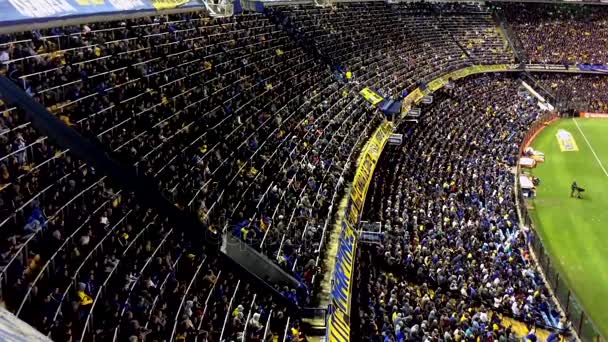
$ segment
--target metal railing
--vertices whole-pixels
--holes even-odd
[[[201,331],[202,326],[203,322],[204,321],[208,310],[208,306],[212,295],[213,294],[222,274],[222,271],[220,270],[215,278],[215,280],[208,292],[208,294],[204,303],[204,307],[202,315],[198,323],[197,328],[198,331]],[[194,341],[194,342],[198,342],[199,335],[196,335]]]
[[[224,320],[223,325],[219,339],[220,342],[224,341],[224,335],[226,332],[226,328],[233,309],[233,306],[235,298],[239,289],[239,288],[241,281],[239,280],[236,285],[235,289],[228,306],[227,308],[226,315]]]
[[[582,341],[606,342],[605,338],[601,336],[600,331],[594,323],[577,298],[556,266],[552,258],[547,251],[542,238],[534,229],[534,224],[531,218],[526,205],[526,200],[520,190],[519,177],[521,170],[518,165],[515,191],[518,198],[518,204],[524,226],[530,228],[527,239],[529,246],[533,251],[537,261],[538,266],[542,269],[548,286],[552,291],[557,301],[569,322],[571,322],[571,327]],[[533,124],[526,134],[520,149],[522,151],[536,135],[539,132],[552,120],[558,117],[556,114],[552,113],[542,117]]]
[[[178,325],[180,321],[180,316],[184,307],[184,304],[193,286],[196,287],[196,282],[201,269],[203,265],[205,265],[207,258],[206,254],[202,259],[195,271],[181,299],[180,305],[176,311],[173,327],[170,337],[170,341],[173,341],[177,330]],[[238,289],[238,283],[237,286]]]
[[[263,341],[267,341],[272,340],[272,334],[270,331],[271,317],[272,319],[273,310],[271,309],[268,315],[267,321],[265,325]],[[270,332],[270,336],[269,334]]]

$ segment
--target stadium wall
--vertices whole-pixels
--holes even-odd
[[[375,132],[372,137],[366,144],[361,155],[351,191],[348,195],[349,201],[340,224],[342,228],[340,235],[336,265],[332,277],[332,286],[330,294],[330,306],[328,311],[326,340],[330,342],[350,342],[350,304],[357,243],[357,228],[365,201],[367,190],[372,178],[376,163],[396,125],[386,120]],[[418,103],[426,96],[442,88],[451,80],[461,79],[475,74],[488,73],[529,71],[546,72],[546,66],[528,69],[514,64],[501,64],[495,65],[472,66],[460,69],[437,78],[429,82],[424,90],[417,88],[403,99],[401,120],[405,117],[411,106]],[[528,132],[521,147],[521,151],[547,123],[550,119],[555,118],[557,114],[553,113],[537,121]],[[579,72],[581,71],[571,67],[568,72]],[[517,176],[515,189],[519,188]],[[561,72],[565,72],[566,68],[562,66]],[[522,192],[518,191],[520,197]]]

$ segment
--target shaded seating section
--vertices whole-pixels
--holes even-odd
[[[405,136],[403,146],[388,146],[380,160],[369,191],[364,218],[372,222],[381,222],[385,236],[383,246],[364,249],[359,265],[358,288],[359,323],[361,339],[382,335],[422,340],[437,338],[454,339],[492,335],[495,340],[510,335],[509,331],[494,325],[492,315],[506,315],[534,325],[557,327],[561,324],[545,286],[530,257],[527,245],[528,229],[519,225],[515,206],[513,170],[519,156],[519,146],[528,128],[541,114],[531,96],[521,90],[519,81],[499,75],[479,77],[457,81],[454,88],[436,91],[434,103],[424,107],[419,124],[405,122],[397,130]]]
[[[577,111],[608,113],[608,77],[601,75],[579,74],[540,73],[535,73],[534,77],[543,88],[555,95],[558,102],[564,108],[573,109]]]
[[[608,55],[606,47],[608,46],[608,35],[607,31],[608,23],[605,19],[608,13],[608,9],[602,6],[581,6],[558,4],[540,4],[521,3],[517,4],[501,4],[509,24],[522,44],[530,63],[542,63],[575,64],[579,63],[602,64],[608,63]]]
[[[329,220],[328,205],[334,202],[349,159],[379,119],[371,111],[355,108],[359,101],[349,89],[333,84],[326,73],[300,50],[291,49],[284,35],[272,43],[275,30],[259,15],[220,20],[191,17],[140,19],[123,23],[90,24],[80,30],[62,28],[63,35],[25,39],[16,36],[4,71],[67,123],[117,155],[126,163],[134,163],[144,175],[157,177],[165,193],[176,201],[176,205],[201,213],[201,219],[213,232],[225,226],[211,219],[213,210],[219,208],[222,194],[227,193],[222,209],[249,209],[237,196],[236,188],[267,187],[260,177],[268,161],[283,167],[313,145],[321,151],[306,165],[311,171],[289,179],[310,184],[297,192],[311,198],[306,215],[317,218],[296,233],[314,237],[319,248]],[[5,240],[3,280],[7,303],[12,310],[58,340],[95,335],[99,338],[125,338],[135,335],[150,335],[157,339],[193,333],[192,324],[216,338],[247,332],[243,323],[251,320],[232,312],[241,304],[256,312],[256,323],[265,325],[261,333],[255,323],[248,334],[258,336],[285,331],[285,311],[261,296],[253,301],[256,292],[217,265],[217,261],[173,232],[173,227],[148,210],[142,209],[95,170],[72,158],[67,151],[58,150],[32,128],[18,109],[3,105],[5,146],[3,224],[13,234]],[[201,34],[187,39],[217,40],[216,51],[211,44],[186,47],[213,56],[184,62],[198,68],[178,70],[174,66],[188,51],[167,50],[182,43],[173,41],[181,32]],[[314,260],[309,278],[313,278],[320,253],[307,247],[303,252],[305,261]],[[290,154],[276,154],[279,146],[309,144]],[[325,157],[319,180],[310,178],[321,157]],[[300,245],[293,244],[291,269],[295,269]],[[201,278],[223,279],[217,291]],[[33,302],[49,307],[46,313],[35,312]],[[23,47],[30,55],[24,56],[18,46],[40,43],[35,49]],[[118,50],[104,56],[108,44],[118,44]],[[208,316],[187,314],[194,308],[209,312]],[[76,80],[64,75],[82,66]],[[98,69],[108,77],[94,84]],[[285,139],[298,126],[300,135]],[[350,106],[329,110],[328,104]],[[96,60],[86,60],[92,49]],[[34,270],[20,276],[25,266]],[[281,289],[287,295],[294,295],[292,289]],[[287,205],[285,211],[296,211]]]
[[[470,50],[479,54],[478,59],[485,63],[496,63],[512,59],[512,54],[505,48],[489,15],[485,10],[476,6],[462,5],[436,5],[416,3],[390,5],[378,2],[337,4],[332,8],[320,8],[306,5],[271,7],[266,11],[300,42],[321,55],[327,56],[333,67],[343,72],[352,71],[356,82],[379,89],[384,96],[400,96],[403,90],[412,90],[417,82],[429,81],[436,76],[466,65],[471,61],[456,41],[465,46],[473,40]]]
[[[6,74],[66,123],[116,156],[125,164],[134,166],[140,174],[155,178],[163,194],[181,208],[198,214],[201,222],[213,232],[231,231],[267,255],[310,287],[316,277],[332,210],[342,192],[342,183],[361,144],[380,121],[380,116],[363,104],[357,93],[359,86],[335,81],[329,68],[299,46],[262,14],[246,14],[228,18],[209,18],[198,12],[120,21],[88,24],[78,28],[67,27],[6,37],[4,46],[10,58],[3,63]],[[28,146],[43,138],[25,128],[9,136],[16,144]],[[20,156],[18,149],[10,149],[16,159]]]
[[[431,71],[428,76],[424,76],[426,80],[430,80],[449,71],[462,67],[453,57],[458,56],[460,60],[465,59],[463,53],[469,57],[476,64],[492,64],[513,62],[514,58],[513,54],[492,16],[489,9],[483,5],[473,4],[445,3],[433,4],[417,3],[419,4],[399,4],[392,7],[401,13],[401,21],[409,22],[412,28],[410,30],[412,37],[421,36],[423,44],[427,47],[423,52],[424,60],[433,59],[437,62],[442,61],[439,65],[441,73],[433,69],[433,65],[428,66]],[[452,42],[459,47],[458,52],[453,46]]]
[[[232,273],[234,265],[224,264],[213,250],[207,251],[202,242],[186,238],[180,229],[151,209],[142,207],[133,196],[91,167],[56,147],[49,138],[43,137],[43,141],[25,151],[24,163],[11,166],[6,158],[2,192],[4,202],[2,206],[3,213],[2,268],[0,272],[2,301],[10,311],[56,341],[81,340],[127,340],[134,337],[153,341],[170,340],[180,337],[219,340],[221,336],[235,336],[239,330],[244,331],[244,317],[255,310],[258,324],[264,325],[264,330],[252,329],[251,335],[272,337],[273,333],[283,337],[286,320],[290,318],[283,305],[249,279]],[[9,120],[6,129],[17,131],[28,122],[18,108],[8,111],[5,104],[3,118],[15,118],[15,128]],[[272,326],[266,325],[272,318],[277,322]],[[37,133],[30,125],[26,125],[29,131]]]
[[[63,89],[70,84],[61,84],[62,93],[73,95],[76,99],[61,97],[59,106],[51,106],[51,110],[63,116],[84,134],[99,140],[130,163],[134,163],[144,173],[159,177],[161,188],[182,207],[193,204],[189,192],[201,187],[180,188],[178,182],[193,182],[185,172],[195,165],[180,165],[182,155],[192,164],[193,154],[184,154],[208,145],[211,150],[221,137],[231,141],[229,134],[245,127],[263,114],[264,107],[256,108],[253,100],[270,107],[270,94],[278,96],[285,87],[284,82],[274,83],[275,91],[269,90],[277,76],[287,74],[289,66],[300,65],[283,63],[284,69],[279,68],[274,59],[291,60],[292,54],[283,45],[288,43],[285,37],[271,38],[276,29],[260,16],[243,16],[226,19],[192,18],[188,15],[180,15],[170,21],[154,18],[150,24],[139,25],[139,20],[129,23],[115,23],[117,30],[104,29],[109,23],[103,23],[99,30],[91,23],[92,31],[75,39],[83,39],[88,49],[125,50],[100,59],[82,61],[83,68],[96,71],[91,75],[85,71],[79,72],[82,77],[75,89]],[[73,69],[72,53],[80,57],[82,53],[63,50],[63,58],[58,63]],[[20,78],[28,89],[38,75],[29,74]],[[121,38],[114,41],[116,31],[133,38]],[[172,175],[162,178],[161,172],[170,170]],[[34,88],[36,94],[45,93],[45,89]],[[8,65],[20,68],[19,60]],[[102,46],[88,41],[105,41]],[[206,138],[217,131],[217,136]],[[255,55],[246,55],[255,49]],[[300,70],[310,65],[302,64]],[[281,48],[286,50],[284,57]]]
[[[343,72],[352,71],[355,80],[364,85],[377,87],[385,96],[401,95],[401,90],[421,79],[420,73],[412,77],[404,75],[423,68],[422,63],[433,63],[437,61],[427,61],[421,54],[427,53],[425,45],[418,39],[412,41],[412,27],[399,22],[401,15],[400,11],[394,10],[384,3],[363,3],[339,4],[334,8],[318,8],[310,6],[270,8],[271,14],[277,17],[288,30],[296,32],[296,37],[313,45],[315,49],[329,58],[333,66]],[[457,44],[450,44],[455,56],[459,56]],[[449,45],[449,40],[444,44]]]

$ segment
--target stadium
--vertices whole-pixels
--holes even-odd
[[[0,169],[0,341],[357,342],[450,341],[605,341],[608,336],[608,187],[608,8],[600,1],[503,1],[161,0],[0,0]]]

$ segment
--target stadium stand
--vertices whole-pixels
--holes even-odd
[[[604,113],[608,113],[608,98],[606,95],[608,92],[608,77],[601,75],[593,75],[579,74],[575,75],[555,74],[535,74],[536,80],[546,89],[555,94],[557,100],[567,108],[573,109],[577,111],[583,111]]]
[[[50,143],[48,138],[37,133],[19,108],[3,105],[5,143],[3,194],[3,223],[10,234],[4,242],[3,298],[9,308],[45,333],[51,332],[55,340],[77,338],[91,332],[84,328],[95,326],[94,335],[103,338],[149,335],[155,341],[191,332],[195,324],[217,340],[221,334],[235,335],[242,331],[251,335],[268,334],[271,314],[279,321],[287,318],[280,306],[270,310],[268,298],[251,299],[257,294],[228,271],[221,272],[217,261],[200,253],[200,247],[192,246],[165,221],[149,210],[143,209],[122,191],[108,185],[106,177]],[[126,58],[131,49],[146,51],[163,44],[143,37],[168,35],[169,30],[177,30],[173,23],[166,24],[164,33],[152,19],[146,22],[104,24],[87,26],[80,34],[51,38],[18,39],[26,46],[20,49],[11,44],[10,53],[17,58],[7,61],[7,74],[71,126],[78,128],[84,135],[104,141],[116,152],[137,138],[152,138],[135,146],[156,147],[151,142],[163,143],[163,129],[183,128],[186,122],[173,122],[175,128],[163,123],[184,112],[175,98],[171,107],[165,97],[184,89],[184,84],[163,95],[151,89],[164,89],[152,74],[170,67],[153,54]],[[242,324],[248,311],[230,312],[244,302],[250,315],[256,314],[255,327],[248,333]],[[164,63],[145,69],[131,69],[145,57],[149,63]],[[203,284],[198,289],[197,280],[203,266],[207,269]],[[106,51],[108,41],[122,47],[124,51]],[[112,299],[103,295],[107,289],[113,289]],[[131,27],[141,28],[147,32],[132,32]],[[189,312],[188,317],[180,319],[179,312]],[[170,74],[185,79],[183,72]],[[272,329],[285,325],[276,321]],[[136,119],[148,111],[142,122]],[[32,310],[40,306],[46,307],[44,311]],[[159,47],[159,56],[168,51]],[[93,316],[94,307],[102,312]],[[24,50],[29,51],[30,55],[19,54]],[[128,103],[139,98],[141,103]],[[200,70],[207,70],[199,63]]]
[[[24,155],[6,158],[14,166],[5,168],[3,196],[5,217],[2,223],[5,234],[3,241],[2,298],[8,309],[56,341],[93,338],[107,340],[117,337],[121,340],[136,336],[150,340],[172,340],[174,336],[191,334],[213,336],[217,340],[222,334],[235,335],[240,332],[260,335],[260,329],[247,332],[242,322],[245,316],[255,311],[259,325],[284,312],[284,308],[270,303],[261,290],[229,271],[235,266],[223,264],[212,251],[207,253],[203,245],[190,240],[170,222],[151,209],[142,207],[131,194],[122,190],[93,168],[60,149],[44,137],[35,148],[23,151]],[[236,311],[241,305],[247,303],[247,309]],[[13,130],[27,124],[19,121]],[[262,333],[277,332],[267,327]],[[30,124],[26,126],[29,131],[34,132]]]
[[[5,218],[2,223],[4,232],[2,255],[2,298],[7,308],[55,341],[102,339],[107,340],[164,340],[206,338],[217,340],[224,336],[248,335],[261,337],[275,334],[283,336],[287,313],[280,301],[272,300],[272,292],[259,288],[242,274],[234,275],[237,268],[218,257],[215,251],[208,251],[203,243],[198,243],[152,209],[141,206],[132,194],[121,189],[89,165],[76,159],[67,151],[63,151],[44,137],[35,149],[24,150],[23,163],[18,165],[19,157],[12,157],[14,166],[5,168],[3,196]],[[19,121],[13,129],[20,130],[19,125],[35,131],[27,122]],[[255,322],[250,329],[245,324],[255,315]],[[48,183],[40,184],[38,177]],[[14,108],[12,115],[21,112]]]
[[[140,173],[157,179],[161,190],[180,207],[199,212],[202,221],[213,229],[230,229],[290,270],[311,281],[316,269],[309,261],[315,258],[323,231],[313,222],[304,222],[304,217],[327,215],[327,197],[334,193],[345,162],[328,158],[340,150],[340,157],[351,157],[357,142],[378,123],[373,113],[357,106],[361,102],[347,85],[337,85],[327,67],[317,63],[261,14],[251,14],[219,19],[206,18],[198,12],[167,17],[147,18],[123,22],[91,23],[75,34],[73,28],[54,30],[55,36],[25,40],[20,37],[12,52],[30,49],[37,52],[29,56],[18,53],[8,63],[8,75],[85,136],[96,140],[127,163],[135,165]],[[24,138],[27,145],[39,138],[33,134]],[[312,241],[313,247],[297,245],[297,241]],[[301,252],[303,259],[297,264],[297,252]],[[209,215],[209,210],[217,210],[218,215]],[[300,158],[302,167],[292,163]],[[319,183],[307,178],[318,176]],[[303,240],[304,234],[310,235],[311,240]],[[274,179],[267,175],[285,175]]]
[[[606,37],[606,20],[607,10],[602,6],[574,6],[562,4],[505,3],[500,5],[503,9],[506,17],[517,38],[522,44],[529,62],[548,64],[552,63],[561,64],[575,64],[579,63],[600,64],[608,64],[608,57],[604,48],[608,43],[608,37]]]
[[[539,110],[526,94],[518,91],[519,84],[511,78],[483,76],[458,82],[454,88],[439,91],[418,124],[404,122],[397,131],[404,134],[404,146],[387,148],[379,163],[368,198],[367,220],[382,222],[386,235],[383,246],[362,251],[361,275],[358,279],[360,314],[360,338],[365,339],[380,335],[414,340],[476,338],[487,334],[495,339],[508,338],[513,332],[500,326],[498,316],[503,313],[526,322],[557,327],[560,323],[544,285],[529,256],[526,233],[518,226],[513,188],[514,176],[511,169],[516,165],[520,144],[527,127],[539,117]]]
[[[332,271],[321,267],[333,215],[354,173],[359,152],[386,117],[358,94],[366,86],[395,101],[436,77],[467,66],[515,62],[513,53],[489,9],[480,5],[364,2],[322,7],[303,5],[266,7],[265,13],[247,13],[225,18],[211,18],[203,10],[29,31],[0,36],[0,72],[85,140],[139,177],[154,182],[154,188],[179,214],[195,216],[200,235],[233,234],[298,280],[299,287],[265,283],[236,265],[162,209],[142,199],[140,194],[37,129],[21,107],[4,98],[0,103],[0,161],[1,297],[8,310],[54,340],[205,341],[299,341],[303,330],[298,308],[314,305],[320,278],[331,276]],[[353,341],[408,335],[413,339],[476,336],[492,331],[495,338],[513,336],[510,330],[494,325],[502,314],[527,322],[555,327],[561,324],[526,250],[526,236],[520,232],[514,210],[510,167],[514,165],[522,127],[533,121],[538,113],[510,77],[481,77],[457,83],[457,88],[440,91],[419,125],[404,123],[397,130],[407,138],[403,149],[391,148],[382,156],[368,196],[367,218],[386,223],[390,239],[383,249],[363,248],[356,273],[357,292]],[[460,137],[459,145],[446,143]]]

